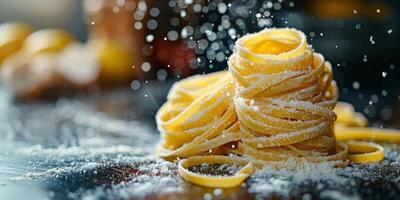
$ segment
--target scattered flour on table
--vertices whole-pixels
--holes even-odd
[[[363,165],[361,164],[351,164],[347,167],[341,168],[335,168],[331,163],[319,164],[304,164],[293,170],[279,169],[275,169],[271,167],[267,167],[253,174],[246,184],[249,188],[249,192],[254,194],[257,199],[270,199],[273,197],[278,197],[282,199],[290,199],[294,197],[303,197],[303,199],[312,199],[312,196],[322,199],[332,199],[337,200],[346,199],[352,199],[356,200],[361,199],[359,188],[370,184],[379,183],[383,181],[388,185],[394,184],[397,185],[400,183],[400,150],[392,145],[385,148],[385,160],[379,163]],[[311,195],[307,189],[303,188],[313,188]],[[368,188],[363,188],[364,192],[369,193]],[[361,180],[363,185],[359,185]]]
[[[13,174],[6,178],[13,181],[41,181],[54,180],[62,182],[65,178],[72,179],[82,177],[96,177],[96,175],[109,176],[109,180],[114,180],[113,174],[120,175],[124,180],[120,182],[107,183],[107,187],[100,185],[88,190],[84,189],[72,192],[70,198],[95,199],[106,197],[142,199],[159,195],[178,195],[186,192],[190,184],[182,180],[178,174],[176,164],[162,160],[154,155],[154,148],[160,136],[150,133],[155,130],[140,125],[136,121],[131,122],[113,118],[86,108],[80,103],[66,101],[58,103],[55,107],[44,107],[44,111],[17,109],[9,116],[15,118],[12,123],[6,119],[0,123],[0,132],[6,133],[11,132],[19,137],[24,137],[33,142],[31,146],[19,147],[11,150],[17,155],[32,160],[29,168],[19,174]],[[331,199],[361,199],[369,193],[360,194],[357,188],[363,187],[360,182],[368,184],[383,181],[400,188],[400,152],[397,146],[385,145],[385,160],[378,164],[358,165],[352,164],[344,168],[333,168],[331,164],[306,164],[294,170],[278,170],[271,167],[267,167],[253,174],[249,179],[239,190],[249,192],[258,199],[270,199],[276,197],[284,199],[301,198],[305,200],[314,198]],[[204,199],[211,199],[225,193],[225,189],[217,189],[204,195]],[[55,141],[63,141],[55,146],[47,146],[36,138],[49,138]],[[228,175],[236,172],[237,168],[233,166],[219,166],[218,171],[229,171]],[[203,165],[197,170],[206,172],[216,166]],[[38,123],[43,119],[59,126],[49,126]],[[370,190],[366,187],[362,190]]]
[[[28,156],[44,156],[48,157],[55,156],[59,157],[66,156],[78,156],[83,155],[87,156],[89,155],[112,154],[123,153],[138,154],[142,154],[148,152],[148,150],[141,148],[123,145],[119,145],[106,147],[80,147],[76,146],[70,147],[60,146],[56,148],[45,148],[41,145],[35,145],[30,147],[22,148],[17,149],[17,153]]]

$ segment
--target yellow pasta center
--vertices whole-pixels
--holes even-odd
[[[275,40],[267,39],[265,40],[259,41],[256,43],[249,41],[244,44],[248,49],[254,53],[261,54],[272,54],[276,55],[285,52],[287,52],[295,48],[297,45],[295,41],[285,40]]]

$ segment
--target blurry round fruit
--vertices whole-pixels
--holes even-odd
[[[1,80],[5,86],[11,90],[16,96],[31,96],[42,91],[42,89],[48,86],[51,82],[54,74],[52,69],[54,65],[54,54],[44,54],[33,58],[29,56],[23,51],[19,51],[5,59],[2,66],[0,76]]]
[[[0,25],[0,62],[1,64],[4,60],[4,59],[21,49],[23,45],[25,39],[33,32],[33,28],[26,24],[22,23],[18,23],[14,22],[15,23],[7,23]]]
[[[100,82],[111,83],[124,83],[131,80],[133,75],[132,64],[133,66],[133,59],[127,50],[123,48],[120,44],[111,40],[105,39],[95,39],[90,41],[89,42],[89,46],[91,50],[92,50],[99,60],[101,68],[100,77]]]
[[[74,85],[81,86],[89,84],[95,82],[98,78],[100,71],[99,60],[89,48],[85,45],[78,43],[74,43],[65,48],[58,56],[57,60],[57,64],[55,67],[55,71],[62,77]]]
[[[68,45],[74,41],[75,41],[74,37],[70,34],[64,31],[55,29],[44,29],[35,32],[27,37],[24,44],[24,49],[27,53],[29,55],[37,55],[43,53],[54,52],[58,52],[62,50]]]

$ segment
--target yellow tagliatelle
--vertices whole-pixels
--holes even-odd
[[[382,160],[384,157],[384,148],[377,144],[357,141],[353,140],[365,140],[381,142],[400,142],[400,131],[396,130],[376,128],[362,127],[367,125],[367,121],[365,117],[361,114],[355,112],[353,106],[349,103],[339,102],[334,111],[337,113],[338,117],[335,124],[335,139],[338,141],[348,141],[344,143],[346,143],[348,147],[350,153],[347,157],[350,161],[358,163],[362,163],[375,162]]]
[[[157,150],[159,156],[170,160],[179,159],[179,171],[184,180],[208,187],[234,187],[244,181],[253,171],[253,167],[258,168],[268,165],[284,167],[286,161],[290,160],[296,163],[305,162],[332,162],[337,166],[346,166],[349,160],[359,163],[383,160],[383,149],[380,145],[364,142],[336,142],[335,135],[337,140],[360,139],[370,139],[372,134],[377,140],[383,133],[369,129],[362,137],[358,137],[359,128],[349,126],[364,126],[366,122],[362,115],[355,113],[351,105],[342,103],[337,107],[339,123],[334,124],[336,117],[334,110],[337,100],[337,88],[332,76],[331,65],[325,61],[322,55],[314,52],[307,43],[305,35],[301,32],[293,29],[267,29],[258,33],[245,36],[236,42],[236,52],[228,59],[229,71],[218,72],[207,75],[199,75],[188,78],[175,84],[168,95],[168,100],[160,109],[156,117],[157,124],[162,136],[162,140]],[[215,164],[235,164],[243,167],[234,176],[224,177],[205,175],[192,172],[188,168],[202,163]],[[395,133],[381,137],[386,139],[391,136],[399,138]],[[344,136],[353,131],[352,136]]]

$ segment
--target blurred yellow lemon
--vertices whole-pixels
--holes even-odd
[[[26,39],[24,45],[24,49],[27,53],[28,54],[33,56],[38,54],[52,52],[58,52],[62,50],[68,45],[74,41],[75,41],[74,37],[70,34],[64,31],[56,29],[44,29],[33,33],[27,38]]]
[[[128,52],[123,46],[116,42],[108,39],[94,39],[90,41],[89,40],[88,44],[90,48],[94,53],[98,59],[101,67],[100,78],[100,82],[113,83],[124,83],[131,80],[133,73],[132,67],[133,63],[133,59]]]
[[[14,23],[7,23],[0,25],[0,64],[9,56],[22,48],[24,41],[33,31],[32,27],[26,24],[22,23],[12,22]]]

